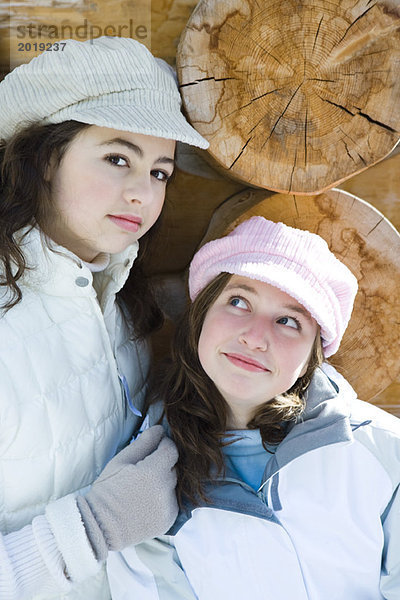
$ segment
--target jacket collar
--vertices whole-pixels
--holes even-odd
[[[324,446],[337,443],[348,443],[353,440],[353,436],[350,421],[350,412],[351,400],[355,398],[356,394],[349,384],[342,378],[338,377],[340,386],[327,376],[322,369],[318,368],[315,373],[306,394],[306,409],[296,423],[292,426],[284,439],[279,445],[273,458],[268,464],[265,475],[269,478],[287,464],[305,453]],[[335,375],[336,371],[331,367],[329,373]]]
[[[93,279],[93,274],[85,264],[74,254],[65,248],[56,244],[37,227],[22,229],[17,236],[21,239],[21,249],[24,255],[28,269],[24,273],[21,283],[28,288],[46,293],[52,296],[71,296],[96,294],[92,287]],[[111,256],[109,266],[103,271],[94,275],[100,279],[100,291],[99,298],[107,293],[107,297],[118,292],[124,284],[138,252],[138,241],[121,253]],[[76,282],[78,278],[84,278],[88,280],[87,286],[79,286]]]

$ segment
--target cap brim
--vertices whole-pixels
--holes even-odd
[[[134,106],[97,106],[93,108],[73,105],[57,112],[55,116],[48,117],[44,122],[53,123],[58,123],[68,120],[74,120],[93,125],[157,137],[175,140],[204,149],[208,148],[209,144],[186,120],[182,113],[176,111],[172,112],[161,111],[153,108],[146,108]]]

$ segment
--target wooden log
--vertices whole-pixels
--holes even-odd
[[[236,195],[224,203],[215,213],[202,243],[228,233],[239,223],[255,215],[259,215],[274,221],[280,221],[290,226],[309,230],[323,237],[337,257],[347,265],[358,279],[359,288],[350,322],[338,352],[328,360],[346,377],[362,399],[371,400],[381,392],[400,375],[400,293],[400,235],[385,217],[371,205],[343,191],[334,189],[317,196],[300,196],[276,194],[265,198],[265,192],[250,190]]]
[[[394,226],[400,232],[400,154],[396,154],[353,177],[340,185],[340,188],[362,198],[377,208]]]
[[[177,169],[176,176],[167,187],[167,198],[163,212],[161,231],[165,251],[151,257],[149,272],[155,274],[178,272],[186,267],[205,233],[214,210],[230,196],[247,188],[250,195],[252,190],[226,176],[222,177],[210,167],[206,173],[203,161],[196,162],[198,158],[194,153],[190,174]],[[400,153],[382,161],[341,184],[341,188],[367,201],[380,211],[400,232]],[[267,191],[260,192],[266,196]],[[178,157],[178,165],[182,161]]]
[[[313,194],[325,190],[372,165],[389,154],[400,138],[400,4],[391,0],[303,0],[223,0],[202,0],[197,6],[184,30],[178,50],[177,65],[185,109],[191,122],[210,142],[210,156],[231,175],[252,185],[283,192]]]
[[[154,251],[150,252],[146,267],[147,274],[158,275],[165,273],[180,272],[185,269],[190,261],[197,246],[207,230],[211,218],[216,208],[230,196],[242,190],[244,186],[228,179],[205,179],[199,176],[182,172],[178,168],[173,180],[168,187],[166,201],[162,212],[160,233],[158,237],[162,242],[162,253],[157,246]]]
[[[181,34],[193,10],[197,3],[197,0],[151,0],[151,24],[152,38],[151,49],[154,54],[167,60],[170,64],[175,65],[177,48]]]

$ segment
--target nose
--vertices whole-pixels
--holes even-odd
[[[136,174],[128,179],[127,180],[123,192],[124,200],[128,203],[150,204],[152,202],[154,194],[154,189],[151,184],[151,180],[150,176]]]
[[[257,321],[240,333],[239,342],[245,345],[248,349],[253,350],[266,351],[268,348],[268,338],[267,329],[264,323]]]

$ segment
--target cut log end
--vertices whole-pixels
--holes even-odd
[[[178,52],[178,70],[185,109],[190,120],[210,142],[210,153],[217,163],[238,178],[251,184],[282,192],[311,193],[327,189],[371,165],[390,153],[400,138],[400,107],[398,101],[400,90],[400,7],[394,10],[386,1],[349,3],[337,0],[333,2],[306,0],[300,4],[291,0],[284,3],[271,0],[262,3],[234,0],[223,3],[209,0],[199,3],[182,37]]]

